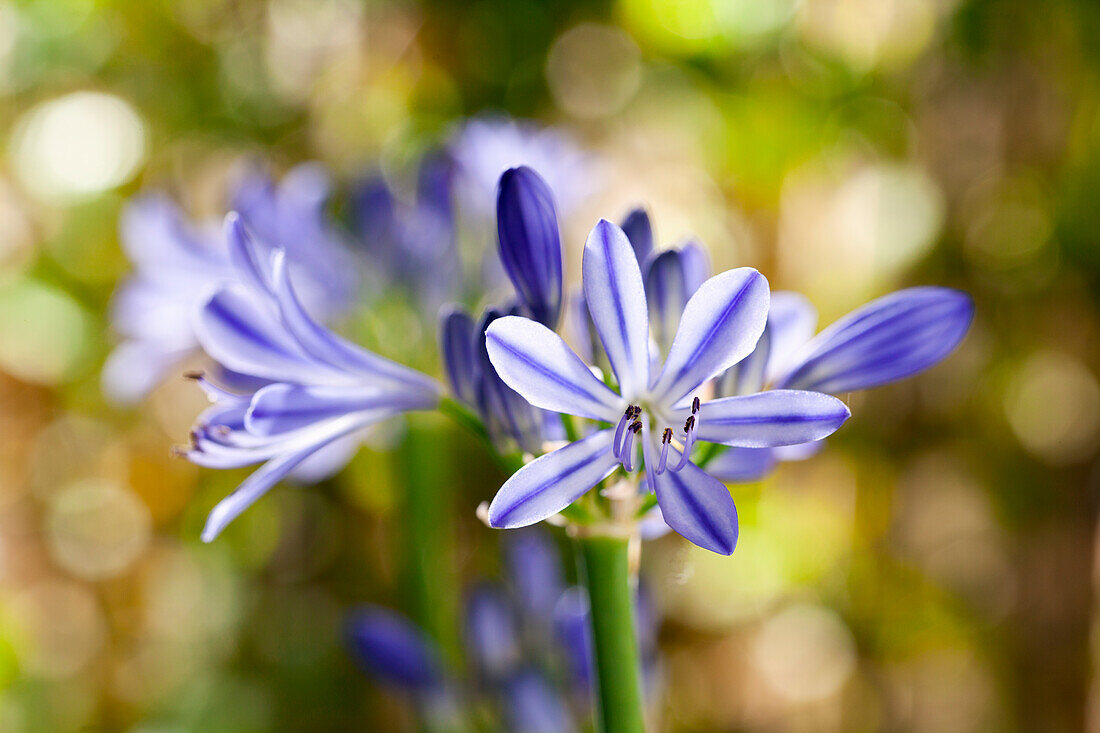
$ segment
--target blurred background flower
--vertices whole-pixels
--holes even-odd
[[[364,265],[359,294],[334,307],[332,324],[370,350],[438,376],[435,301],[456,300],[475,313],[501,296],[502,274],[471,269],[495,249],[492,184],[504,168],[529,163],[546,178],[559,207],[567,295],[577,288],[583,239],[599,216],[618,221],[640,204],[651,212],[657,247],[692,239],[705,246],[716,271],[750,264],[778,288],[807,294],[826,325],[873,298],[906,286],[937,283],[972,293],[977,311],[969,336],[953,357],[916,379],[846,397],[854,416],[824,452],[732,489],[742,525],[736,554],[719,558],[670,535],[647,545],[643,566],[666,663],[651,703],[662,730],[1061,729],[1100,727],[1100,689],[1092,680],[1100,628],[1097,515],[1100,436],[1100,245],[1100,61],[1095,52],[1100,10],[1089,0],[626,0],[510,1],[206,0],[159,4],[106,0],[0,0],[0,475],[0,731],[233,731],[410,728],[410,707],[361,676],[343,649],[344,612],[361,602],[409,610],[420,592],[392,548],[403,540],[407,485],[445,477],[453,513],[435,576],[454,590],[499,572],[501,538],[478,523],[473,508],[491,498],[503,477],[473,441],[432,417],[383,426],[343,473],[308,491],[273,491],[208,546],[198,542],[205,514],[248,473],[202,471],[169,455],[205,399],[178,375],[199,365],[188,336],[163,322],[172,367],[129,387],[139,402],[120,408],[100,392],[100,373],[111,350],[140,334],[111,329],[111,293],[143,274],[127,257],[119,221],[131,195],[156,189],[176,203],[182,221],[219,221],[259,162],[279,185],[249,188],[268,222],[297,164],[313,160],[331,170],[334,196],[309,199],[333,229],[300,234],[333,237]],[[464,272],[440,286],[371,275],[371,246],[347,193],[369,176],[385,181],[401,214],[431,206],[417,173],[438,150],[450,153],[456,175],[483,182],[487,200],[458,201],[450,227]],[[458,600],[415,619],[452,667],[463,650]],[[406,446],[430,445],[430,467]]]

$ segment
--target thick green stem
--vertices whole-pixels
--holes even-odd
[[[402,582],[406,606],[411,616],[439,645],[447,657],[456,662],[458,651],[458,630],[454,623],[458,610],[458,592],[453,564],[454,552],[452,501],[453,482],[444,469],[448,462],[440,458],[450,447],[442,427],[425,416],[413,415],[409,417],[408,430],[402,453],[402,467],[404,491],[399,524],[404,542]]]
[[[589,594],[596,668],[597,729],[603,733],[638,733],[644,730],[642,689],[639,656],[633,608],[633,586],[629,566],[629,542],[627,538],[607,536],[590,536],[579,539],[584,580]]]

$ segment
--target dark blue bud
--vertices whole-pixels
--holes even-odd
[[[497,219],[501,261],[518,294],[534,319],[551,328],[556,328],[561,312],[563,267],[560,234],[552,193],[543,179],[530,168],[522,166],[507,170],[501,175],[497,195]]]
[[[658,254],[650,260],[644,283],[649,311],[649,319],[651,331],[658,346],[663,354],[667,354],[679,325],[685,306],[693,291],[689,291],[685,281],[683,254],[677,250],[667,250]]]
[[[420,692],[436,688],[443,683],[444,677],[437,649],[422,631],[394,612],[376,606],[363,606],[351,614],[346,624],[347,641],[354,657],[366,672],[380,682],[410,691]]]
[[[489,358],[485,343],[485,331],[493,321],[509,314],[491,307],[485,311],[477,326],[478,344],[478,356],[480,364],[480,382],[477,388],[477,406],[491,436],[498,442],[514,441],[522,450],[533,453],[539,452],[542,442],[542,411],[534,407],[501,380]]]
[[[647,212],[643,208],[639,207],[630,211],[622,221],[621,227],[631,244],[640,266],[644,266],[653,251],[654,240],[651,222]]]
[[[471,406],[476,406],[477,398],[477,388],[480,377],[481,363],[478,352],[480,338],[472,318],[458,306],[443,309],[440,319],[440,340],[445,372],[452,390],[456,398]]]
[[[425,155],[421,161],[417,181],[417,200],[418,206],[433,213],[449,222],[453,221],[453,186],[455,167],[453,160],[443,151],[432,151]]]

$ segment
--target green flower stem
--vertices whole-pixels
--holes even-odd
[[[459,594],[453,562],[454,556],[453,482],[447,474],[448,461],[440,457],[452,448],[447,433],[439,422],[426,415],[410,415],[401,457],[404,490],[399,520],[404,541],[402,583],[406,606],[411,616],[437,643],[452,662],[458,661],[459,652],[458,630],[453,621],[457,617]]]
[[[580,537],[579,541],[582,563],[582,573],[589,595],[596,667],[597,729],[603,733],[638,733],[644,730],[640,664],[633,605],[633,585],[629,565],[629,540],[625,537],[596,535]]]

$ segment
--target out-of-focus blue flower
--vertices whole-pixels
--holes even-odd
[[[487,218],[492,216],[498,182],[505,170],[526,165],[539,172],[546,181],[563,213],[567,214],[596,188],[599,175],[597,164],[567,134],[555,128],[541,127],[536,123],[499,117],[476,119],[466,122],[452,134],[448,148],[457,165],[462,181],[459,191],[463,204],[476,216]]]
[[[228,251],[217,227],[191,224],[171,200],[160,194],[146,194],[129,203],[121,216],[120,237],[125,252],[136,268],[133,274],[117,291],[112,306],[112,323],[124,340],[108,358],[103,374],[103,387],[108,396],[121,403],[133,402],[144,396],[198,345],[192,327],[193,315],[213,286],[236,278]],[[246,223],[259,234],[258,246],[269,252],[279,248],[287,250],[287,258],[305,304],[315,316],[328,317],[351,305],[357,283],[357,265],[326,218],[324,208],[328,192],[327,178],[319,166],[307,164],[291,170],[278,185],[262,173],[253,172],[240,183],[232,201]]]
[[[352,211],[354,223],[365,251],[384,276],[409,288],[429,311],[435,312],[443,302],[460,294],[462,287],[462,270],[457,247],[453,201],[454,164],[446,154],[438,152],[427,154],[420,163],[415,200],[400,198],[381,176],[371,177],[360,182],[352,193]]]
[[[884,385],[923,371],[947,357],[964,338],[974,315],[973,301],[966,293],[945,287],[922,286],[897,291],[862,306],[813,337],[818,314],[805,297],[792,293],[775,293],[766,331],[755,352],[716,381],[720,394],[742,394],[774,386],[780,389],[799,389],[838,394]],[[818,452],[821,441],[778,448],[732,449],[716,457],[708,466],[708,470],[728,481],[751,481],[760,479],[772,470],[778,460],[800,460]]]
[[[346,638],[354,658],[368,674],[385,684],[407,690],[420,692],[440,687],[444,681],[444,673],[438,650],[435,645],[420,629],[392,611],[376,606],[364,605],[350,614],[345,625]]]
[[[475,587],[467,596],[465,619],[465,636],[467,647],[478,672],[485,679],[499,681],[514,671],[521,658],[516,614],[503,589],[493,584],[484,583]]]
[[[442,387],[426,376],[367,351],[339,337],[318,324],[306,312],[291,283],[286,255],[281,249],[269,254],[250,237],[242,222],[231,214],[226,225],[229,253],[238,282],[222,286],[207,296],[194,321],[198,341],[209,356],[234,373],[267,383],[252,393],[238,394],[219,387],[204,378],[200,381],[215,403],[197,419],[186,456],[196,464],[214,468],[232,468],[261,463],[265,464],[211,511],[202,538],[210,542],[230,522],[290,472],[325,448],[373,424],[406,411],[435,408],[441,397]]]
[[[577,729],[561,697],[544,676],[535,669],[528,668],[522,670],[510,678],[505,687],[504,695],[507,712],[508,730],[517,733],[567,733]]]
[[[528,166],[505,170],[500,179],[497,200],[497,216],[500,257],[505,270],[523,304],[534,319],[552,329],[557,326],[562,304],[562,249],[557,216],[551,191],[543,179]]]
[[[621,466],[628,474],[635,469],[638,442],[644,454],[648,489],[654,491],[666,522],[686,538],[709,550],[730,555],[737,536],[736,510],[726,486],[690,461],[695,440],[745,447],[768,447],[801,443],[830,435],[851,415],[840,400],[815,392],[780,390],[701,402],[698,388],[751,353],[765,327],[769,297],[767,281],[752,268],[733,269],[709,279],[690,297],[662,368],[652,378],[648,305],[640,267],[626,235],[614,224],[601,219],[586,241],[582,270],[586,301],[618,384],[618,393],[603,384],[555,332],[528,318],[509,316],[494,321],[486,330],[486,346],[492,363],[501,379],[536,407],[614,425],[533,460],[504,483],[489,507],[489,520],[493,527],[512,528],[532,524],[558,513]]]
[[[446,701],[460,716],[463,705],[482,716],[487,708],[500,714],[502,729],[521,731],[567,731],[586,727],[572,719],[573,708],[565,702],[571,697],[578,703],[576,711],[589,710],[592,660],[587,597],[582,587],[563,587],[557,567],[560,558],[553,542],[540,530],[533,529],[518,533],[518,542],[507,544],[505,562],[509,570],[508,583],[482,582],[468,593],[464,617],[465,649],[473,679],[464,682],[443,667],[436,645],[420,630],[393,612],[366,606],[352,615],[347,624],[347,643],[365,671],[382,683],[411,692],[425,717]],[[638,619],[647,626],[639,631],[643,658],[648,665],[656,658],[649,644],[656,632],[656,618],[639,606]],[[543,579],[548,585],[537,591],[516,585],[520,577],[528,585]],[[445,691],[459,692],[460,696],[444,696]]]
[[[522,615],[536,627],[536,631],[541,634],[550,629],[553,623],[555,608],[565,589],[559,553],[547,533],[533,530],[517,531],[509,536],[505,544],[505,562],[513,590]]]

